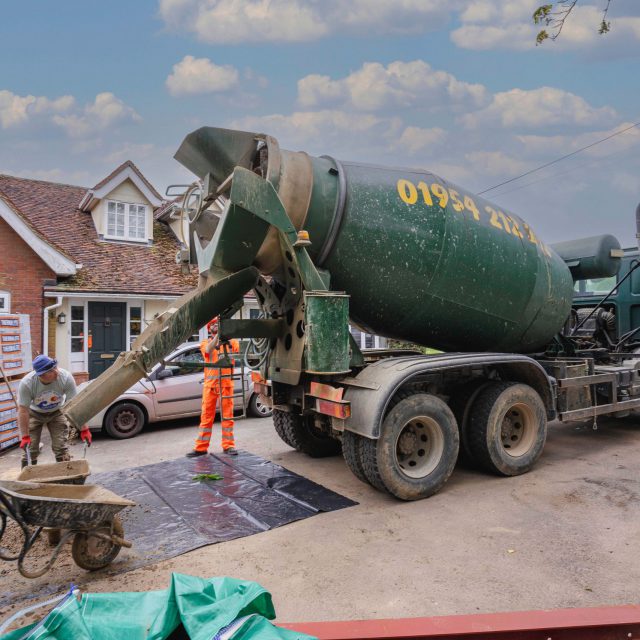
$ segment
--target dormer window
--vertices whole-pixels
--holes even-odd
[[[146,223],[146,206],[144,205],[127,203],[109,200],[107,203],[107,221],[105,238],[142,242],[147,242]]]

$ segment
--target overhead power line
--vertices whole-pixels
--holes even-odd
[[[613,133],[599,140],[574,151],[561,157],[526,172],[481,191],[476,195],[482,195],[497,188],[515,181],[534,173],[593,147],[634,128],[640,126],[640,122],[637,122],[619,131]]]

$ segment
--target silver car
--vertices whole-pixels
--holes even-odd
[[[147,423],[200,415],[202,394],[204,379],[204,361],[198,344],[191,343],[180,347],[173,352],[161,363],[154,367],[148,378],[143,379],[122,394],[107,407],[91,419],[88,424],[91,430],[104,430],[109,436],[119,439],[131,438],[138,434]],[[241,412],[244,404],[247,414],[256,417],[268,417],[272,415],[272,409],[261,401],[259,395],[253,391],[253,385],[249,369],[244,369],[244,399],[240,369],[236,368],[234,383],[234,409]],[[92,384],[84,383],[81,387]]]

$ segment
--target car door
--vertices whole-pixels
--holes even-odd
[[[155,379],[156,391],[154,401],[156,412],[158,419],[176,418],[183,416],[192,416],[200,413],[204,374],[204,361],[198,346],[196,344],[193,348],[182,351],[168,359],[163,370],[172,372],[169,377],[162,378],[163,374],[159,373],[160,379]]]

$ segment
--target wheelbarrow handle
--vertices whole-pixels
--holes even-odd
[[[25,446],[25,450],[27,462],[28,467],[29,466],[31,466],[32,462],[30,447],[32,445],[28,444]]]

